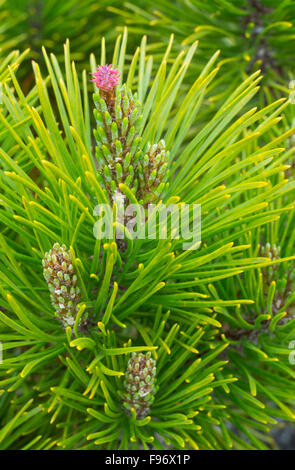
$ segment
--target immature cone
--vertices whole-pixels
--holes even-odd
[[[71,260],[71,256],[70,252],[64,244],[60,247],[59,243],[55,243],[50,251],[46,253],[42,261],[44,277],[48,285],[52,305],[55,309],[55,314],[61,321],[65,329],[68,326],[73,327],[78,309],[78,305],[80,300],[80,290],[77,285],[78,279],[75,273]]]
[[[128,411],[134,408],[136,412],[136,416],[139,418],[143,418],[149,414],[157,390],[155,385],[156,381],[156,361],[151,358],[151,354],[149,351],[147,354],[137,353],[133,353],[131,358],[129,359],[124,383],[125,389],[123,396],[123,401],[124,405]]]

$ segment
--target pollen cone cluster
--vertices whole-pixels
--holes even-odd
[[[134,408],[138,418],[143,418],[149,414],[156,392],[156,388],[155,384],[156,380],[156,361],[151,358],[151,353],[144,354],[140,353],[133,353],[129,361],[125,375],[125,383],[124,381],[125,390],[123,397],[123,402],[125,407],[128,411]]]
[[[43,266],[43,273],[49,289],[50,293],[51,302],[55,310],[55,314],[60,320],[65,328],[68,326],[73,327],[78,309],[78,304],[80,300],[80,290],[77,284],[78,280],[71,261],[71,256],[70,252],[64,244],[60,246],[59,243],[55,243],[50,251],[46,253],[42,262]]]
[[[166,182],[168,173],[168,168],[167,153],[165,147],[165,141],[162,140],[157,144],[152,145],[148,144],[147,150],[143,158],[141,158],[138,165],[139,185],[139,199],[146,203],[152,203],[157,201],[167,186]]]
[[[270,258],[271,261],[279,260],[280,256],[280,246],[275,245],[271,245],[269,242],[260,247],[260,255],[264,257]],[[263,276],[264,284],[268,286],[277,277],[277,272],[279,268],[280,264],[275,264],[271,266],[269,266],[263,270]]]
[[[295,280],[295,271],[293,263],[285,265],[282,273],[282,265],[279,263],[266,267],[263,271],[263,280],[265,296],[267,297],[271,283],[276,282],[276,288],[273,303],[273,309],[274,313],[278,313],[283,307],[287,314],[283,321],[285,322],[295,317],[295,301],[291,302],[287,301],[294,292]],[[266,245],[261,247],[260,252],[261,255],[269,258],[273,261],[281,259],[281,247],[275,244],[266,243]]]
[[[114,202],[114,193],[118,194],[120,183],[124,183],[131,190],[138,200],[147,204],[156,200],[166,187],[168,159],[164,141],[154,145],[149,144],[145,152],[141,145],[142,121],[141,106],[136,97],[125,85],[116,87],[112,73],[109,67],[107,71],[110,75],[110,82],[108,86],[105,74],[103,82],[99,77],[95,82],[99,90],[94,96],[95,109],[94,114],[97,125],[94,134],[96,141],[96,157],[98,168],[98,181],[106,191],[110,201]],[[100,77],[100,66],[96,74]]]

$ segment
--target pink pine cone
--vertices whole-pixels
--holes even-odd
[[[95,83],[98,88],[107,91],[111,90],[117,86],[120,76],[118,69],[114,69],[112,65],[112,64],[108,65],[102,65],[97,68],[97,72],[93,73],[90,73],[94,76],[94,80],[90,80]]]

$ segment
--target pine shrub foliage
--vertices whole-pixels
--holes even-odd
[[[284,87],[284,82],[293,78],[293,66],[295,6],[293,0],[287,0],[280,2],[273,0],[214,0],[206,2],[198,0],[160,0],[156,3],[152,0],[140,0],[136,2],[124,2],[124,8],[119,8],[111,4],[108,9],[121,19],[122,23],[128,25],[130,32],[136,36],[144,33],[153,39],[155,47],[161,48],[163,43],[168,41],[172,32],[177,39],[178,43],[191,44],[196,40],[200,41],[198,55],[199,61],[192,67],[200,71],[200,66],[219,48],[226,78],[225,84],[228,92],[228,87],[234,89],[242,78],[260,68],[265,75],[263,85],[273,86],[279,84]]]
[[[290,164],[295,150],[288,144],[294,132],[287,124],[291,106],[284,98],[272,101],[264,107],[252,108],[249,103],[259,90],[260,72],[254,72],[229,94],[208,123],[198,123],[207,96],[219,73],[218,53],[213,55],[191,85],[187,81],[197,48],[196,43],[182,49],[177,57],[171,54],[171,40],[161,59],[147,54],[145,37],[133,55],[126,55],[127,31],[117,39],[111,63],[119,69],[121,80],[117,88],[136,96],[141,109],[139,153],[143,159],[150,146],[164,139],[168,160],[168,183],[161,197],[166,204],[199,203],[202,209],[202,242],[197,250],[183,250],[181,239],[142,240],[126,237],[121,246],[115,239],[99,240],[92,233],[96,220],[95,205],[112,200],[101,184],[101,154],[94,149],[103,145],[97,126],[97,88],[89,83],[88,69],[78,76],[67,40],[63,62],[43,49],[46,74],[33,62],[34,83],[28,95],[23,93],[12,66],[9,70],[9,82],[3,84],[0,120],[1,150],[0,331],[4,360],[0,367],[0,449],[166,449],[265,449],[273,446],[269,431],[283,421],[294,421],[294,370],[289,362],[289,344],[295,333],[294,302],[294,230],[294,183]],[[137,202],[137,193],[123,181],[116,181],[126,201]],[[100,57],[90,56],[91,72],[95,72],[97,63],[106,64],[106,48],[103,40]],[[71,322],[62,321],[69,302]]]

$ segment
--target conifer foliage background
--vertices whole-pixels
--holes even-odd
[[[274,449],[273,430],[294,423],[295,380],[294,155],[294,106],[291,94],[294,9],[292,1],[214,1],[207,5],[196,0],[174,2],[141,0],[138,5],[113,1],[0,1],[0,338],[3,360],[0,364],[0,449],[124,449]],[[94,238],[93,228],[97,222],[96,205],[110,202],[115,212],[120,201],[136,203],[197,204],[201,205],[202,241],[197,250],[183,250],[183,239],[132,239],[123,225],[124,240]],[[118,70],[118,81],[109,102],[106,93],[91,82],[89,72],[110,63]]]

